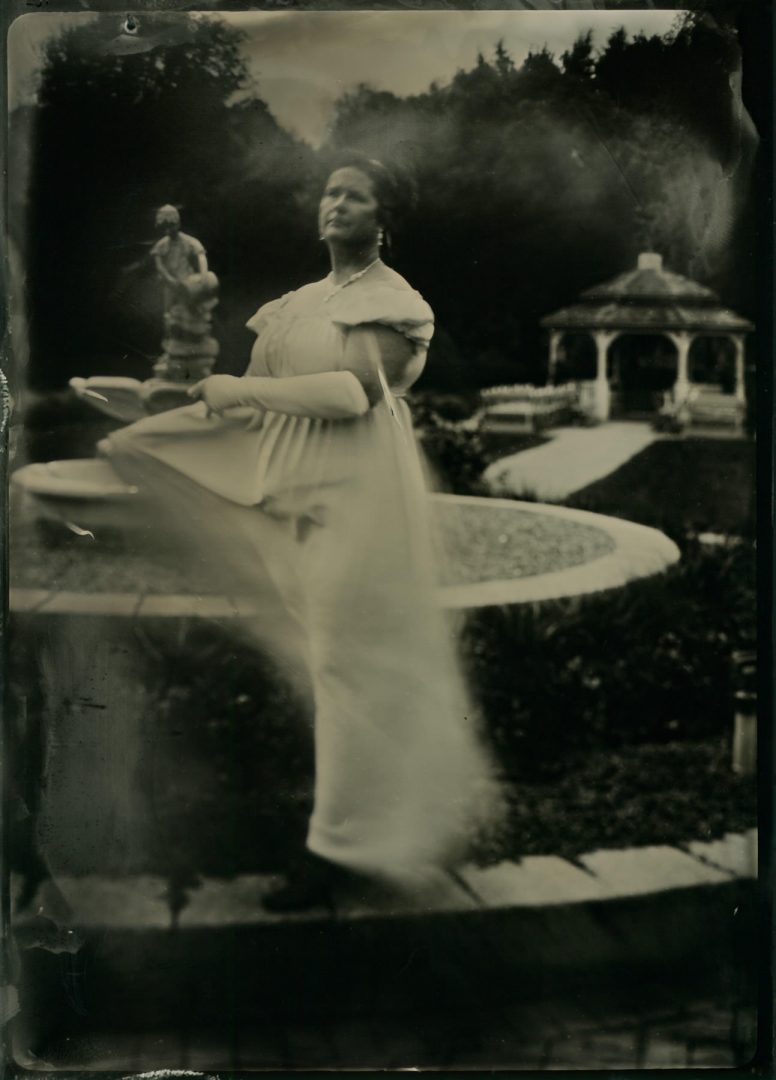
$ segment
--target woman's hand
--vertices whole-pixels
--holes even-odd
[[[225,410],[241,404],[241,380],[234,376],[223,374],[209,376],[190,387],[187,392],[190,397],[195,400],[202,400],[210,412],[220,414]]]
[[[212,375],[195,384],[187,390],[188,395],[195,400],[200,400],[205,404],[208,414],[216,413],[220,416],[225,413],[229,414],[224,418],[236,421],[246,421],[247,430],[253,430],[261,426],[265,410],[255,406],[247,406],[242,404],[243,391],[242,380],[231,375]]]

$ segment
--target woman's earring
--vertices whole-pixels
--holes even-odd
[[[381,226],[378,230],[377,239],[377,243],[378,247],[382,247],[384,240],[384,231]]]

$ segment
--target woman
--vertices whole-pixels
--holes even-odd
[[[261,598],[261,614],[252,625],[255,639],[307,673],[314,700],[315,788],[306,852],[284,887],[262,901],[273,910],[296,910],[322,901],[338,875],[346,871],[410,886],[426,868],[458,857],[493,805],[489,768],[475,734],[448,627],[435,601],[435,554],[422,469],[403,395],[420,374],[433,330],[433,313],[422,297],[380,259],[380,248],[396,204],[396,188],[388,172],[377,162],[351,154],[331,173],[320,203],[318,229],[331,257],[331,274],[261,307],[247,325],[258,335],[245,376],[212,375],[191,388],[197,404],[138,422],[102,443],[118,471],[155,494],[157,503],[195,536],[202,572],[220,575],[227,592]]]

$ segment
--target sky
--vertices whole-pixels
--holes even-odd
[[[518,66],[529,52],[545,46],[558,57],[582,33],[592,28],[595,44],[602,47],[613,30],[623,25],[629,33],[665,34],[676,21],[676,10],[650,10],[632,11],[362,11],[218,13],[218,17],[246,32],[245,56],[259,92],[281,125],[315,145],[323,141],[336,99],[362,82],[399,94],[419,93],[433,81],[448,82],[458,69],[473,66],[479,50],[490,55],[497,40],[502,39]],[[8,36],[9,108],[33,100],[43,44],[70,22],[95,18],[88,14],[28,13],[15,21]],[[115,21],[118,34],[122,19],[114,15],[100,17]]]

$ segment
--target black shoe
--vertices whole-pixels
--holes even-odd
[[[277,913],[302,911],[315,907],[323,907],[333,908],[332,890],[334,885],[345,873],[336,866],[320,857],[308,852],[289,874],[286,883],[261,897],[261,902],[265,910]]]

